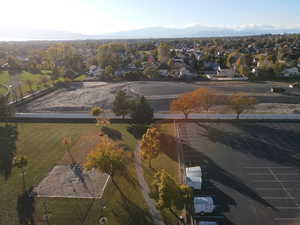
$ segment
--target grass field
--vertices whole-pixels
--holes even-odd
[[[179,166],[177,158],[178,157],[177,152],[175,137],[175,131],[173,123],[158,123],[154,125],[158,128],[162,135],[161,142],[161,153],[157,158],[152,161],[152,166],[153,170],[149,169],[148,162],[144,162],[144,172],[146,180],[150,186],[153,181],[153,177],[155,172],[155,170],[162,169],[166,170],[179,184],[180,182]],[[166,224],[177,224],[178,220],[171,214],[169,210],[163,210],[162,215]]]
[[[20,74],[20,80],[22,84],[21,86],[22,88],[23,93],[26,94],[30,92],[31,91],[29,87],[26,83],[26,80],[31,80],[32,82],[32,87],[34,91],[40,89],[42,85],[39,85],[39,84],[43,77],[47,76],[45,77],[51,78],[45,73],[37,74],[33,74],[25,71]],[[0,74],[0,84],[4,84],[5,85],[9,84],[10,80],[10,77],[7,71],[1,71]],[[0,94],[3,94],[3,90],[0,89]],[[48,84],[51,84],[51,81],[49,81]]]
[[[116,182],[120,191],[113,184],[109,183],[104,194],[104,201],[100,200],[64,199],[45,199],[38,198],[32,199],[24,197],[21,172],[18,168],[13,168],[9,174],[10,164],[6,164],[4,168],[2,159],[0,181],[0,224],[14,225],[21,224],[30,224],[31,219],[36,225],[45,224],[45,212],[48,211],[50,225],[98,224],[98,218],[105,215],[108,219],[110,224],[118,224],[122,225],[131,224],[153,224],[149,218],[147,208],[135,179],[135,168],[132,162],[128,164],[128,174],[131,179],[122,176],[116,177]],[[17,128],[18,138],[15,140],[12,135],[8,135],[9,131],[1,124],[0,128],[2,140],[0,138],[0,152],[3,157],[3,150],[7,148],[6,138],[11,139],[10,148],[19,155],[25,155],[28,159],[28,165],[25,176],[27,190],[34,187],[40,182],[55,165],[61,161],[65,154],[65,150],[61,140],[65,136],[70,136],[74,144],[79,137],[91,134],[93,135],[101,129],[93,124],[24,124],[20,123],[10,125]],[[135,149],[136,140],[127,130],[128,124],[114,124],[110,127],[121,134],[122,140],[128,147],[128,151]],[[3,178],[6,173],[7,179]],[[102,209],[105,203],[106,208]]]

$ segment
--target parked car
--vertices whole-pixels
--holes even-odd
[[[197,214],[210,214],[214,212],[216,208],[216,206],[212,197],[210,196],[206,196],[208,197],[194,197],[194,213]]]
[[[300,82],[295,83],[291,84],[288,86],[291,88],[300,88]]]
[[[278,87],[274,87],[273,89],[272,87],[270,91],[273,93],[281,93],[285,92],[285,89],[283,88]]]
[[[200,166],[196,166],[198,167],[190,167],[186,168],[186,181],[187,185],[195,190],[201,190],[202,184],[202,171]]]

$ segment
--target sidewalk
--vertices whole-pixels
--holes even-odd
[[[87,112],[85,113],[16,113],[15,118],[28,118],[47,119],[45,118],[54,119],[91,119],[95,118]],[[240,120],[246,119],[249,120],[260,120],[258,119],[265,120],[263,119],[270,120],[300,120],[300,114],[240,114]],[[236,114],[190,114],[188,119],[197,119],[226,120],[236,120]],[[154,119],[184,119],[184,115],[182,114],[158,113],[154,113]],[[111,113],[105,113],[105,117],[109,119],[119,119],[122,117],[118,117]]]

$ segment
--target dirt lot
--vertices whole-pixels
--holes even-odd
[[[184,144],[183,149],[184,159],[186,166],[201,166],[205,174],[203,188],[201,195],[206,195],[213,196],[216,203],[219,207],[217,215],[224,215],[224,219],[220,224],[233,225],[300,225],[300,180],[300,123],[204,123],[183,123],[179,125],[179,130]]]
[[[291,108],[287,113],[292,113],[300,111],[300,107],[294,105],[300,103],[300,89],[288,89],[288,83],[268,82],[259,83],[249,82],[166,82],[144,81],[138,82],[128,82],[112,83],[94,82],[76,83],[72,84],[70,88],[60,89],[40,98],[18,108],[18,112],[76,112],[89,111],[92,106],[100,106],[106,109],[111,109],[111,104],[117,91],[121,89],[127,92],[129,96],[144,95],[150,102],[156,112],[161,111],[168,111],[169,107],[170,101],[182,93],[194,90],[201,87],[214,88],[222,95],[229,95],[233,93],[242,91],[257,98],[258,102],[262,104],[258,110],[266,111],[265,108],[272,109],[275,113],[286,113],[287,109]],[[270,87],[282,87],[286,88],[287,92],[283,94],[274,94],[270,93]],[[282,106],[277,104],[289,104],[284,106],[285,111],[281,112]],[[266,103],[271,105],[263,105]]]

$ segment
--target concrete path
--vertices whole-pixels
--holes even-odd
[[[95,118],[91,114],[87,113],[16,113],[15,117],[20,118],[26,118],[47,119],[91,119]],[[252,120],[260,119],[283,120],[281,119],[300,120],[300,114],[242,114],[239,119],[254,119]],[[236,114],[190,114],[188,119],[209,119],[218,120],[216,119],[232,120],[236,118]],[[155,119],[184,119],[184,116],[182,114],[160,113],[155,113],[154,116]],[[105,113],[105,117],[109,119],[116,119],[121,118],[116,116],[112,113]]]
[[[142,161],[139,153],[140,151],[140,146],[138,143],[135,153],[135,160],[137,176],[139,183],[140,184],[142,193],[147,205],[148,205],[149,211],[151,215],[155,225],[165,225],[161,214],[159,210],[157,209],[155,205],[155,201],[149,197],[150,189],[146,181],[145,181],[143,169],[142,165]]]

